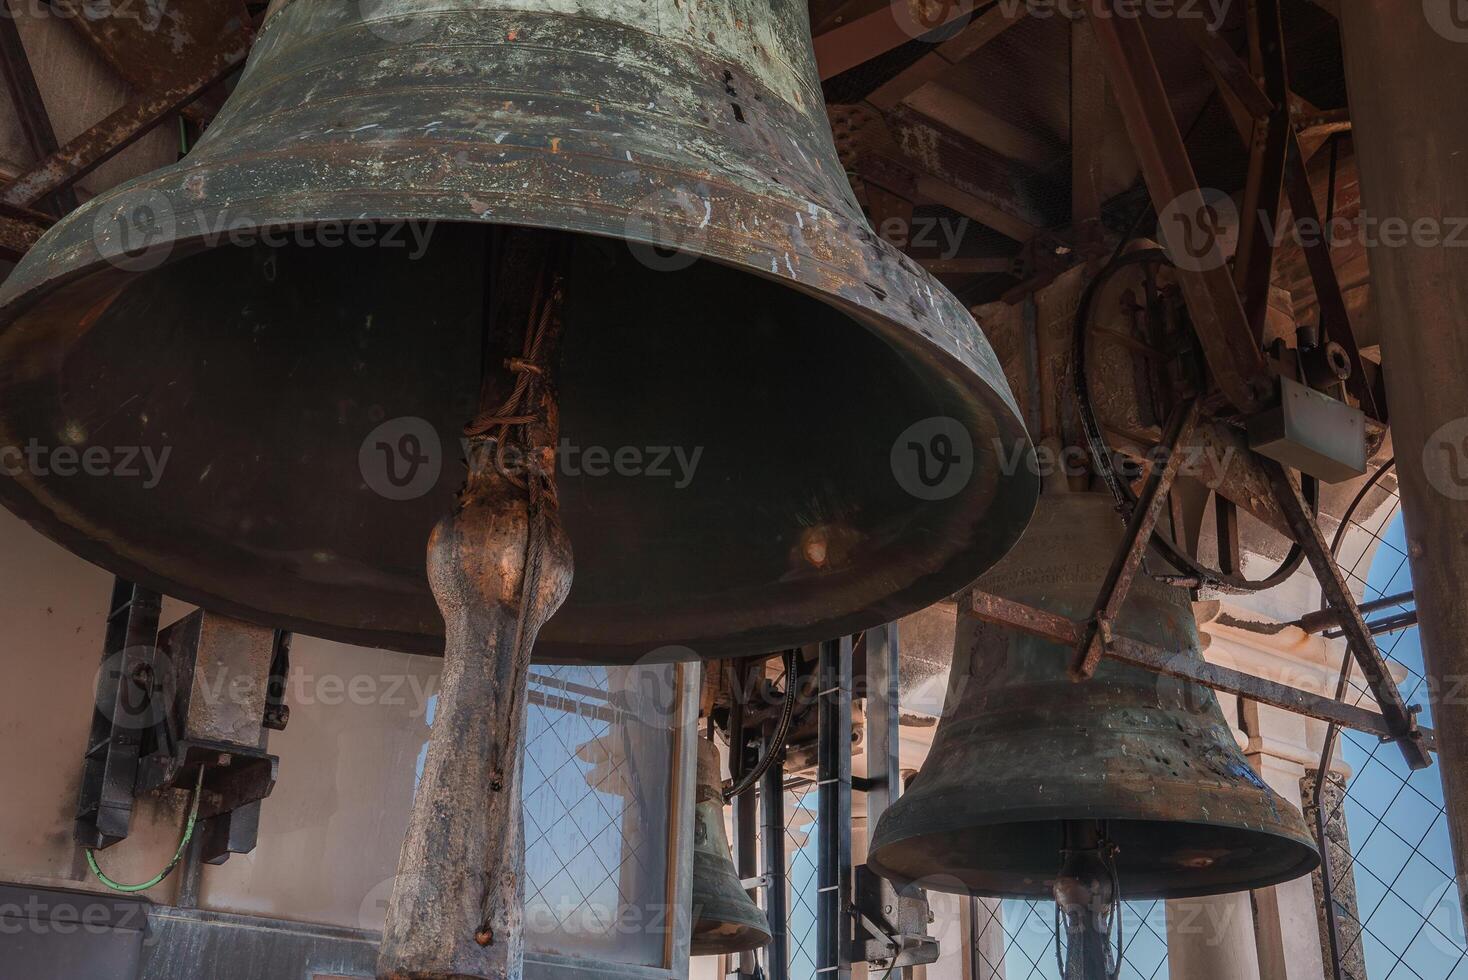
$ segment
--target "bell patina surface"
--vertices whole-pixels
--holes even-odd
[[[1027,439],[997,360],[963,304],[868,227],[839,163],[825,115],[804,0],[598,0],[550,6],[538,0],[292,0],[275,5],[230,101],[186,160],[91,200],[52,229],[0,289],[0,445],[121,449],[164,460],[156,479],[90,479],[33,466],[0,477],[3,503],[79,555],[126,577],[223,613],[349,642],[421,652],[440,651],[443,624],[425,580],[424,542],[462,482],[460,429],[476,413],[493,228],[515,226],[560,230],[573,240],[563,315],[561,512],[576,554],[573,592],[539,637],[538,659],[628,663],[670,644],[708,656],[772,650],[887,622],[955,592],[1003,555],[1025,527],[1037,489],[1026,467],[1000,467]]]
[[[947,701],[932,749],[910,790],[883,814],[873,838],[868,864],[886,877],[942,891],[1013,897],[1049,897],[1060,866],[1066,821],[1103,821],[1116,853],[1122,899],[1195,896],[1260,888],[1310,872],[1319,860],[1301,813],[1267,787],[1243,757],[1212,690],[1105,659],[1091,680],[1074,684],[1066,674],[1073,650],[960,615]],[[1124,530],[1109,497],[1098,493],[1046,493],[1021,544],[976,584],[982,590],[1077,619],[1087,618]],[[1179,657],[1199,658],[1199,639],[1187,592],[1140,574],[1115,625],[1117,633],[1177,651]]]
[[[743,887],[732,858],[725,825],[720,762],[717,747],[710,740],[702,739],[699,746],[693,851],[691,955],[698,956],[734,953],[761,948],[770,942],[771,935],[766,917]]]

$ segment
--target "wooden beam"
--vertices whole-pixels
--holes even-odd
[[[1106,111],[1107,83],[1105,69],[1096,46],[1095,36],[1086,22],[1080,19],[1070,25],[1070,87],[1071,103],[1070,136],[1072,161],[1071,222],[1073,228],[1094,227],[1101,217],[1103,166],[1101,152],[1105,138],[1108,119]]]
[[[917,258],[916,260],[923,269],[934,275],[971,275],[994,274],[1013,274],[1015,266],[1016,259],[1004,257],[961,256],[949,258]]]
[[[914,21],[899,22],[897,3],[885,4],[877,10],[814,37],[814,48],[821,80],[826,80],[888,52],[910,41],[968,15],[969,9],[964,3],[954,2],[934,24],[920,26]]]
[[[944,125],[958,133],[1007,157],[1043,170],[1055,163],[1060,154],[1055,148],[1028,131],[993,114],[968,97],[938,83],[932,83],[924,86],[906,99],[905,104],[914,110]]]
[[[1043,229],[1043,225],[1025,221],[1002,206],[1000,202],[971,193],[929,175],[920,175],[917,180],[917,190],[920,196],[973,219],[1021,243],[1028,241]]]
[[[993,5],[980,14],[958,35],[942,44],[875,90],[868,98],[869,103],[883,109],[889,109],[901,102],[929,82],[935,80],[948,68],[966,59],[1012,26],[1025,16],[1027,9],[1025,4],[1004,2]]]

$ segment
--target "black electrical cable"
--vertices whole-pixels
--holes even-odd
[[[1145,248],[1116,256],[1089,284],[1078,306],[1072,345],[1072,377],[1081,427],[1096,469],[1115,500],[1124,521],[1136,504],[1136,496],[1115,471],[1110,450],[1106,445],[1090,397],[1086,366],[1086,345],[1094,303],[1102,288],[1123,268],[1154,262],[1172,264],[1163,249]],[[1306,552],[1298,542],[1293,542],[1289,552],[1278,568],[1264,579],[1252,580],[1207,567],[1189,555],[1159,528],[1152,536],[1170,563],[1196,577],[1199,584],[1224,592],[1243,593],[1262,591],[1278,585],[1293,575],[1303,561]],[[1313,509],[1318,503],[1318,484],[1308,480],[1306,493]]]
[[[728,803],[754,786],[784,750],[792,724],[796,701],[797,686],[798,650],[787,650],[784,656],[785,672],[785,694],[781,716],[772,739],[758,764],[742,777],[739,782],[724,794],[724,802]]]

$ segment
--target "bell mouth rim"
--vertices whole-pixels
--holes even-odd
[[[108,270],[146,263],[145,272],[221,246],[222,224],[162,240],[138,257],[119,246],[108,249],[98,226],[102,218],[124,214],[142,200],[161,197],[176,223],[180,214],[200,220],[249,214],[253,233],[315,226],[423,222],[488,227],[519,227],[584,235],[614,241],[689,253],[689,238],[679,234],[638,234],[629,221],[662,231],[667,221],[649,221],[647,213],[621,203],[586,200],[560,202],[580,206],[587,225],[551,222],[543,209],[522,205],[538,195],[486,188],[477,192],[474,209],[450,210],[441,203],[463,192],[390,186],[368,195],[332,188],[302,188],[291,193],[230,197],[222,209],[206,195],[188,204],[185,184],[219,168],[209,160],[186,159],[112,188],[64,216],[31,247],[0,286],[0,334],[25,312],[64,286]],[[788,197],[778,184],[770,195],[731,182],[704,177],[693,183],[754,211],[778,197],[798,219],[805,249],[768,247],[763,237],[687,212],[677,229],[706,247],[690,251],[697,257],[795,289],[846,314],[883,339],[917,353],[947,357],[962,375],[971,376],[1009,415],[1030,445],[1023,415],[979,322],[951,291],[870,227],[820,202]],[[847,263],[814,257],[818,245],[847,244]],[[600,154],[554,153],[557,162],[581,160],[604,162]],[[869,276],[863,274],[862,248],[880,253]],[[245,172],[266,159],[245,157],[232,163]],[[407,211],[401,205],[416,198],[430,205]],[[947,336],[926,325],[930,310]],[[836,234],[817,233],[824,223],[835,226]],[[287,205],[312,200],[312,211]],[[479,207],[498,198],[504,208]],[[744,255],[736,248],[736,239],[748,245]],[[395,205],[375,212],[372,203]],[[76,234],[88,220],[89,234]],[[667,186],[653,193],[673,194]]]
[[[1171,827],[1195,827],[1213,831],[1224,830],[1258,840],[1270,854],[1293,855],[1291,862],[1277,861],[1266,872],[1215,880],[1189,887],[1187,880],[1193,869],[1181,869],[1149,874],[1150,880],[1159,884],[1144,888],[1127,888],[1128,868],[1123,847],[1118,864],[1124,900],[1146,900],[1202,897],[1273,886],[1305,876],[1320,866],[1319,852],[1312,838],[1291,833],[1288,827],[1271,828],[1231,823],[1206,823],[1194,820],[1163,820],[1156,817],[1134,818],[1104,814],[1072,812],[1065,819],[1103,819],[1112,827],[1129,824],[1139,826],[1165,824]],[[1005,826],[1056,826],[1056,870],[1059,866],[1059,820],[1053,813],[1041,818],[989,822],[951,830],[939,830],[886,841],[874,840],[867,862],[874,872],[901,888],[918,884],[928,890],[985,897],[1025,899],[1050,897],[1050,877],[1029,878],[1024,888],[983,887],[980,891],[963,884],[958,874],[937,867],[927,874],[912,875],[882,862],[882,852],[900,845],[909,845],[926,838],[941,838],[965,832],[977,835]],[[993,871],[987,876],[997,881],[1015,875]],[[946,889],[943,884],[955,884],[963,887]]]
[[[65,515],[49,503],[41,482],[25,476],[0,480],[0,502],[74,554],[149,588],[238,618],[333,641],[433,656],[443,653],[441,633],[354,627],[270,611],[151,570],[143,561],[115,548],[82,515]],[[833,291],[715,251],[700,253],[710,262],[790,288],[840,313],[893,350],[893,356],[921,364],[968,393],[973,417],[987,416],[1007,447],[1033,445],[995,358],[993,375],[985,370],[983,359],[946,346],[938,333],[916,327],[895,294],[884,299],[890,309],[873,307],[877,297],[865,288]],[[1009,536],[996,536],[984,551],[949,551],[939,568],[916,577],[881,602],[857,608],[846,602],[811,625],[779,625],[782,641],[853,632],[900,618],[956,593],[979,576],[1017,542],[1035,509],[1040,479],[1023,465],[991,477],[989,518],[994,505],[1007,507],[1015,516]],[[7,336],[28,313],[52,300],[61,289],[110,276],[119,290],[140,274],[112,263],[91,240],[68,254],[69,262],[51,262],[67,230],[92,221],[97,208],[109,206],[109,197],[140,193],[145,185],[137,182],[100,197],[62,220],[23,260],[16,273],[29,269],[30,278],[13,274],[0,293],[0,352],[15,338]],[[536,663],[601,664],[643,660],[651,647],[692,647],[700,659],[714,660],[765,651],[769,648],[770,620],[763,625],[743,626],[712,640],[706,636],[661,638],[659,643],[636,640],[595,645],[546,637],[536,650]],[[419,214],[375,215],[324,206],[310,217],[261,221],[262,227],[294,227],[336,223],[422,220],[473,226],[507,225],[563,231],[616,242],[629,240],[607,228],[568,228],[546,222],[490,220],[478,216]],[[977,323],[948,291],[933,280],[932,296],[957,310],[970,334],[969,350],[993,355]],[[212,249],[206,235],[174,238],[164,266]],[[673,247],[672,239],[647,237],[640,244]],[[850,225],[841,214],[826,211],[832,224]],[[896,253],[889,243],[873,238],[879,250]]]
[[[722,942],[701,944],[699,935],[695,933],[690,936],[690,956],[705,956],[738,953],[761,949],[768,945],[773,937],[770,931],[745,925],[740,931],[730,935],[729,942]]]

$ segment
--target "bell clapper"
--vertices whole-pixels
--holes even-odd
[[[1115,862],[1116,847],[1107,837],[1104,821],[1073,820],[1064,822],[1060,869],[1053,887],[1056,904],[1056,956],[1064,980],[1114,980],[1119,976],[1123,950],[1119,882]],[[1116,953],[1112,955],[1111,936],[1114,928],[1116,935]]]
[[[486,344],[525,342],[500,367],[487,358],[478,417],[468,425],[468,476],[454,511],[434,528],[428,546],[428,575],[445,624],[444,664],[438,703],[391,898],[378,967],[379,978],[507,978],[521,976],[524,863],[520,782],[530,660],[536,634],[569,594],[573,569],[571,548],[559,518],[554,470],[560,420],[555,380],[566,253],[561,243],[545,233],[508,233],[498,280],[504,287],[486,331]]]

